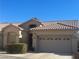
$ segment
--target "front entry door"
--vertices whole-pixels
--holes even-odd
[[[32,51],[32,34],[29,34],[28,46],[29,50]]]

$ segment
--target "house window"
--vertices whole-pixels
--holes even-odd
[[[8,35],[7,40],[7,44],[11,44],[16,43],[18,39],[17,40],[17,36],[16,32],[9,32]]]
[[[36,27],[36,24],[32,24],[28,27],[32,28]]]
[[[58,39],[61,40],[61,38]]]
[[[67,40],[70,40],[68,37]]]
[[[57,38],[54,39],[57,40]]]
[[[62,39],[65,40],[65,38]]]

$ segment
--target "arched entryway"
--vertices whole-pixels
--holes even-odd
[[[29,36],[28,43],[28,49],[29,51],[33,51],[34,50],[32,46],[34,45],[32,45],[33,43],[33,39],[32,38],[33,34],[29,32]],[[38,26],[35,24],[31,24],[30,23],[29,28],[33,28]]]

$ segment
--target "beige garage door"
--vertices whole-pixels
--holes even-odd
[[[55,52],[64,53],[71,53],[72,52],[71,45],[71,37],[69,36],[56,36],[58,35],[54,36],[43,36],[43,35],[39,37],[39,41],[38,45],[40,45],[38,47],[39,51],[44,52],[54,52],[57,53]]]

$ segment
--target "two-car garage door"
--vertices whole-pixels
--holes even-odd
[[[55,52],[62,53],[71,53],[72,52],[71,43],[71,37],[69,36],[60,35],[59,37],[59,35],[57,36],[58,35],[54,36],[56,35],[50,36],[42,36],[44,35],[38,37],[40,38],[37,40],[39,40],[38,43],[38,50],[41,52],[53,52],[57,53]]]

